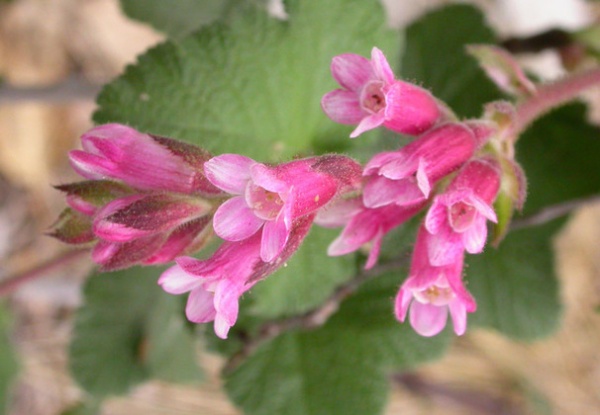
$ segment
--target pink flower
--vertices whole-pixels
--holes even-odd
[[[365,207],[376,208],[391,204],[404,206],[424,201],[429,197],[432,187],[438,180],[451,173],[471,158],[478,144],[477,138],[468,126],[458,123],[447,123],[430,130],[419,138],[397,151],[380,153],[374,156],[366,165],[363,173],[366,178],[363,196]]]
[[[322,99],[322,108],[331,119],[342,124],[359,124],[349,137],[356,137],[362,133],[382,125],[391,130],[402,134],[417,135],[432,127],[441,117],[440,107],[436,99],[427,91],[413,84],[394,79],[394,75],[384,55],[379,49],[374,47],[371,54],[371,60],[355,54],[344,54],[334,57],[331,64],[331,71],[334,78],[343,88],[327,93]]]
[[[347,178],[343,180],[331,174],[332,164],[340,164],[343,171],[355,171],[354,175],[360,177],[358,164],[347,158],[339,156],[334,157],[302,159],[270,167],[243,156],[232,154],[225,154],[211,159],[205,165],[206,177],[217,187],[228,193],[235,195],[219,207],[214,216],[213,225],[216,234],[227,241],[241,241],[250,237],[262,229],[261,259],[266,262],[270,262],[280,254],[288,240],[294,220],[314,212],[328,202],[345,183]],[[348,165],[356,167],[349,170]]]
[[[429,263],[427,248],[427,240],[430,236],[422,226],[418,234],[408,279],[404,282],[395,299],[395,315],[400,322],[404,322],[407,314],[410,313],[409,322],[416,332],[423,336],[429,337],[437,334],[442,331],[446,324],[449,311],[453,321],[454,330],[457,335],[462,335],[466,331],[467,319],[467,312],[474,312],[476,308],[476,303],[464,286],[461,277],[463,266],[463,257],[462,253],[452,264],[439,267],[433,266]]]
[[[177,264],[164,272],[158,282],[166,292],[177,295],[189,292],[186,310],[186,315],[189,320],[196,323],[206,323],[214,320],[214,329],[216,334],[223,339],[227,337],[229,330],[235,323],[238,317],[240,296],[260,280],[278,269],[298,248],[310,228],[314,215],[308,215],[294,222],[290,238],[278,257],[268,264],[261,259],[261,232],[257,232],[244,240],[236,242],[225,241],[208,260],[200,260],[190,257],[181,257],[176,259]]]
[[[409,220],[423,208],[423,204],[418,204],[408,207],[403,207],[395,205],[390,205],[374,209],[367,208],[362,203],[361,198],[357,197],[352,199],[335,202],[327,206],[318,213],[314,223],[326,227],[332,227],[345,226],[342,232],[330,245],[327,252],[329,256],[341,256],[356,251],[369,242],[372,243],[366,264],[364,269],[371,269],[377,262],[383,238],[388,232]]]
[[[499,190],[500,184],[500,173],[498,167],[494,161],[481,159],[472,161],[465,165],[443,194],[436,196],[430,209],[425,219],[425,227],[431,235],[428,245],[429,259],[432,265],[439,266],[448,265],[454,262],[456,257],[462,255],[463,249],[472,254],[482,253],[487,237],[487,219],[496,223],[497,219],[492,204]]]
[[[210,183],[204,175],[203,165],[210,157],[209,153],[195,146],[174,140],[141,133],[127,126],[116,124],[108,124],[92,129],[81,137],[84,150],[71,151],[70,158],[74,169],[89,180],[56,187],[65,193],[69,207],[61,215],[50,235],[68,243],[81,244],[97,241],[92,251],[92,259],[105,271],[128,267],[137,264],[153,264],[169,262],[177,256],[198,249],[206,243],[210,233],[205,231],[214,210],[215,197],[222,195],[221,191]]]
[[[107,124],[93,128],[81,137],[83,150],[72,150],[69,155],[73,169],[83,177],[94,180],[107,179],[119,180],[134,188],[144,190],[163,190],[187,194],[194,193],[214,194],[219,192],[204,178],[203,163],[210,158],[210,154],[196,146],[170,139],[142,133],[130,127],[119,124]]]

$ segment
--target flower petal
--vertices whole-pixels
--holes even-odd
[[[370,115],[364,117],[350,135],[351,138],[355,138],[364,132],[378,127],[383,124],[385,118],[384,114],[381,110],[380,112]]]
[[[202,279],[199,278],[186,272],[178,265],[174,265],[163,272],[158,281],[158,283],[162,288],[162,289],[168,293],[177,295],[191,291],[202,284]]]
[[[428,239],[427,248],[430,264],[435,267],[439,267],[449,265],[455,263],[462,254],[464,250],[464,248],[461,235],[453,232],[449,226],[446,225],[441,227],[440,231],[436,235],[431,235]]]
[[[397,294],[395,298],[394,312],[397,320],[404,322],[411,302],[413,298],[411,290],[403,288],[401,288]]]
[[[426,216],[424,221],[424,225],[427,230],[430,234],[437,234],[440,230],[442,225],[447,222],[448,214],[447,207],[439,201],[439,197],[436,197]]]
[[[185,310],[187,319],[195,323],[204,323],[212,321],[215,319],[216,313],[214,302],[214,295],[206,290],[201,286],[200,286],[190,292]]]
[[[371,210],[367,210],[360,213],[353,218],[344,229],[340,235],[329,245],[327,253],[330,256],[337,256],[344,255],[357,250],[363,245],[375,237],[380,228],[377,215]]]
[[[373,76],[371,64],[367,58],[359,55],[347,53],[335,56],[332,60],[331,65],[331,73],[334,78],[342,87],[355,92],[361,89]]]
[[[351,125],[358,124],[363,118],[365,116],[365,112],[361,109],[358,95],[352,91],[337,89],[324,95],[321,101],[321,106],[326,115],[334,121],[341,124]]]
[[[374,73],[377,78],[383,81],[388,84],[394,83],[394,75],[392,70],[385,56],[381,50],[374,46],[371,52],[371,64]]]
[[[275,221],[269,221],[265,223],[262,236],[260,255],[263,262],[272,262],[282,251],[289,237],[289,231],[285,224],[284,215],[280,215]]]
[[[216,310],[215,325],[215,333],[221,338],[226,338],[230,327],[234,325],[237,319],[239,310],[239,298],[244,289],[238,282],[230,279],[223,279],[216,286],[214,297],[214,306]]]
[[[223,154],[207,161],[204,165],[204,169],[206,177],[212,184],[228,193],[235,194],[243,194],[247,183],[250,178],[250,167],[257,162],[247,157],[235,154]]]
[[[462,240],[464,247],[466,251],[472,254],[477,254],[482,252],[484,248],[487,237],[487,228],[485,218],[480,216],[475,219],[470,227],[466,231],[462,233]]]
[[[451,317],[453,322],[454,330],[455,334],[460,336],[464,334],[466,330],[467,324],[467,310],[464,304],[457,299],[448,304]]]
[[[409,319],[411,325],[417,333],[423,336],[428,337],[436,335],[442,331],[446,325],[448,313],[446,306],[442,306],[440,307],[429,304],[424,304],[417,301],[413,301],[410,307],[410,315]]]
[[[427,168],[427,163],[422,156],[419,160],[417,169],[416,174],[417,184],[422,193],[425,198],[428,198],[431,190],[431,185],[427,173],[426,166]]]
[[[223,239],[229,241],[240,241],[245,239],[256,233],[264,223],[264,220],[257,217],[248,206],[244,198],[239,195],[228,200],[217,209],[213,218],[213,227],[217,235]]]
[[[398,186],[398,182],[386,178],[381,176],[373,176],[366,184],[363,191],[363,201],[365,206],[371,208],[375,208],[390,204],[395,203],[396,199],[401,196],[403,189]]]

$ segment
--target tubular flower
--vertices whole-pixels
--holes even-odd
[[[363,174],[366,178],[363,195],[364,205],[370,208],[376,208],[392,204],[405,206],[424,201],[429,197],[433,185],[440,179],[457,169],[471,157],[478,145],[478,141],[470,127],[460,123],[447,123],[430,130],[416,140],[397,151],[380,153],[374,156],[366,165]]]
[[[204,162],[211,157],[209,153],[198,147],[176,140],[142,133],[130,127],[119,124],[106,124],[94,128],[81,136],[83,150],[74,150],[69,153],[69,159],[74,170],[84,178],[95,180],[106,179],[118,180],[132,187],[142,190],[160,190],[188,194],[194,193],[213,194],[220,192],[206,180],[202,169]]]
[[[225,241],[209,259],[201,260],[190,257],[180,257],[175,260],[177,264],[164,272],[158,282],[166,292],[177,295],[189,292],[186,310],[186,315],[189,320],[196,323],[203,323],[214,321],[214,330],[218,337],[226,338],[230,328],[235,324],[238,314],[240,296],[260,280],[277,270],[298,248],[310,228],[314,215],[308,215],[294,222],[290,238],[284,248],[274,260],[268,263],[261,260],[261,234],[264,229],[241,241],[235,242]]]
[[[343,54],[334,57],[331,64],[331,71],[334,78],[342,87],[326,94],[321,101],[324,112],[333,120],[342,124],[359,124],[349,137],[356,137],[364,132],[382,125],[391,130],[402,134],[417,135],[432,127],[441,118],[442,112],[436,99],[427,90],[410,83],[394,79],[394,75],[384,55],[378,48],[373,47],[370,60],[362,56],[354,54]]]
[[[326,227],[334,227],[345,226],[342,232],[330,245],[327,252],[329,256],[341,256],[356,251],[369,242],[372,243],[366,264],[364,269],[371,269],[377,262],[383,238],[388,232],[409,220],[423,208],[423,203],[407,207],[391,205],[373,209],[363,206],[360,196],[352,199],[335,202],[321,210],[317,215],[314,223]]]
[[[294,221],[299,218],[311,214],[331,200],[334,195],[350,181],[360,179],[360,166],[350,159],[340,156],[328,156],[303,159],[270,167],[243,156],[232,154],[225,154],[211,159],[205,165],[205,170],[208,180],[223,191],[235,195],[217,209],[213,221],[215,233],[224,240],[233,242],[247,239],[262,229],[260,255],[263,262],[271,262],[280,254],[289,239]],[[341,165],[343,175],[339,176],[332,174],[335,163]],[[349,175],[357,177],[340,177]]]
[[[431,265],[428,258],[427,243],[429,235],[425,229],[421,227],[418,234],[408,279],[404,282],[395,299],[395,315],[400,322],[404,322],[408,313],[410,314],[409,321],[416,332],[423,336],[429,337],[437,334],[442,331],[446,324],[449,311],[452,318],[455,333],[460,336],[466,331],[467,319],[467,312],[475,312],[476,304],[470,293],[466,290],[462,281],[463,253],[460,254],[452,264],[439,267]]]
[[[496,223],[497,219],[492,204],[498,193],[500,185],[500,172],[496,163],[490,160],[481,159],[469,162],[460,171],[444,193],[435,197],[432,205],[425,219],[425,227],[431,235],[428,239],[428,245],[429,259],[432,265],[439,266],[448,265],[454,262],[456,257],[460,256],[464,250],[473,254],[482,252],[487,238],[487,219]]]
[[[210,234],[206,230],[214,208],[211,199],[222,193],[204,177],[203,164],[211,157],[208,153],[197,147],[171,139],[144,134],[124,125],[108,124],[94,128],[82,136],[83,149],[70,152],[71,164],[78,173],[91,180],[58,186],[59,190],[65,192],[69,207],[63,212],[50,235],[68,243],[79,244],[97,241],[92,252],[92,259],[104,270],[113,270],[137,264],[152,264],[168,262],[180,254],[193,251],[203,245]]]

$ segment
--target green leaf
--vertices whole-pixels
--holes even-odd
[[[361,292],[344,303],[339,312],[320,329],[308,332],[292,332],[285,334],[262,346],[226,379],[226,388],[233,401],[242,407],[248,415],[267,415],[283,413],[287,415],[353,415],[376,414],[383,410],[388,392],[388,375],[395,370],[403,370],[439,356],[446,347],[449,339],[448,332],[434,338],[424,338],[416,334],[408,324],[399,324],[393,317],[391,300],[396,293],[403,273],[399,272],[381,277],[363,286]]]
[[[263,160],[275,160],[313,151],[331,151],[351,144],[347,137],[352,128],[334,123],[325,116],[320,107],[320,101],[323,94],[337,87],[329,69],[332,57],[337,54],[351,52],[368,56],[372,47],[377,45],[385,51],[391,62],[396,61],[400,38],[397,33],[386,28],[382,7],[376,0],[332,0],[325,3],[319,0],[292,0],[287,2],[288,22],[269,18],[264,11],[252,7],[231,18],[228,24],[215,23],[177,42],[166,42],[145,54],[118,79],[104,88],[98,99],[99,109],[93,118],[99,123],[120,122],[151,133],[183,139],[199,145],[215,153],[233,152]]]
[[[0,414],[8,413],[10,393],[13,382],[18,373],[19,367],[14,351],[9,338],[9,334],[11,319],[9,314],[3,305],[0,308]]]
[[[561,315],[561,308],[558,291],[558,285],[554,269],[552,237],[564,221],[556,221],[547,225],[510,232],[497,249],[490,247],[481,255],[470,255],[467,259],[468,288],[477,300],[478,308],[476,312],[469,316],[469,324],[494,328],[511,337],[522,340],[530,340],[549,335],[558,327]]]
[[[148,353],[148,367],[153,377],[164,381],[180,383],[196,382],[202,380],[202,373],[195,363],[196,357],[196,351],[194,338],[192,330],[188,327],[183,310],[185,297],[177,297],[161,292],[156,305],[151,311],[149,322],[147,327],[149,348]]]
[[[355,257],[351,255],[340,257],[326,257],[327,247],[335,238],[339,232],[321,228],[314,227],[309,234],[301,247],[287,265],[252,289],[251,296],[253,300],[252,312],[256,315],[266,318],[271,318],[294,314],[300,314],[322,303],[333,291],[340,284],[352,275],[356,267]]]
[[[443,100],[461,117],[481,116],[483,103],[498,99],[500,96],[496,88],[487,78],[474,59],[466,55],[465,47],[469,44],[496,43],[492,30],[486,27],[483,15],[475,7],[464,5],[451,5],[429,14],[409,27],[406,32],[406,46],[402,61],[402,77],[417,82],[430,89],[435,96]]]
[[[131,18],[151,25],[156,29],[165,33],[172,38],[180,38],[201,27],[218,19],[224,12],[230,0],[174,0],[170,1],[158,0],[121,0],[121,5],[124,12]]]
[[[183,325],[181,308],[174,307],[171,299],[164,299],[169,296],[159,288],[156,282],[160,272],[155,268],[134,268],[129,270],[91,276],[84,288],[84,305],[77,313],[74,336],[70,349],[70,364],[75,379],[91,394],[96,397],[125,393],[133,386],[151,377],[174,381],[190,381],[193,370],[200,370],[195,366],[191,335]]]

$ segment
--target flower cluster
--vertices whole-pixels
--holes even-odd
[[[465,251],[474,254],[482,252],[487,236],[486,220],[497,221],[492,205],[500,189],[501,171],[497,162],[485,154],[484,147],[497,130],[495,123],[483,120],[460,122],[428,92],[417,86],[395,79],[381,51],[374,47],[370,61],[358,55],[346,54],[334,58],[331,67],[333,76],[343,88],[324,95],[322,108],[332,120],[346,124],[359,124],[350,137],[355,137],[367,130],[381,125],[393,131],[417,137],[399,150],[375,154],[364,168],[361,187],[354,197],[342,198],[317,214],[317,223],[323,226],[344,226],[342,233],[329,247],[329,255],[343,255],[356,250],[368,242],[372,243],[366,265],[369,269],[376,264],[383,238],[389,232],[422,211],[427,212],[418,232],[409,275],[396,296],[395,313],[398,320],[404,321],[408,313],[412,327],[422,336],[434,336],[445,327],[449,311],[453,321],[455,334],[462,335],[466,329],[467,312],[475,311],[476,303],[464,286],[462,276]]]
[[[341,155],[314,156],[270,166],[237,154],[211,155],[198,147],[167,138],[141,133],[124,125],[110,124],[97,127],[82,136],[82,149],[70,152],[71,165],[87,181],[57,186],[67,194],[68,207],[56,222],[52,235],[68,243],[93,245],[92,258],[105,271],[141,264],[176,263],[164,272],[157,283],[170,294],[189,294],[186,309],[188,319],[199,324],[214,321],[215,334],[225,339],[238,316],[239,296],[284,264],[297,250],[313,224],[344,229],[328,248],[329,256],[345,255],[369,245],[366,269],[376,265],[384,236],[423,211],[424,215],[415,244],[410,272],[395,298],[395,316],[402,322],[408,317],[413,328],[423,336],[434,336],[445,327],[449,311],[457,335],[465,333],[467,313],[475,311],[476,303],[465,287],[462,276],[465,253],[476,254],[483,250],[487,237],[487,221],[497,221],[493,204],[502,187],[508,165],[514,182],[522,179],[518,165],[500,161],[492,141],[502,133],[502,127],[490,117],[479,120],[460,121],[428,91],[416,85],[395,78],[381,50],[373,48],[371,60],[351,53],[333,57],[331,71],[341,88],[326,94],[321,101],[324,112],[337,123],[356,125],[351,137],[380,126],[415,139],[397,150],[375,154],[364,167],[352,159]],[[222,241],[213,254],[204,260],[189,256],[200,249],[216,236]],[[491,113],[506,111],[502,104]]]
[[[141,264],[177,263],[161,276],[159,283],[165,291],[174,294],[190,293],[186,310],[188,319],[197,323],[214,321],[216,334],[224,339],[237,318],[239,297],[257,282],[277,269],[296,251],[311,227],[317,211],[338,194],[356,186],[361,180],[361,166],[349,157],[330,155],[301,159],[273,166],[266,165],[240,155],[226,154],[214,157],[198,147],[166,138],[141,133],[125,125],[107,124],[91,130],[82,137],[83,149],[70,152],[71,167],[88,181],[56,186],[66,193],[69,207],[62,213],[51,234],[64,242],[76,244],[93,244],[92,257],[102,270],[113,270]],[[209,259],[201,260],[185,255],[203,248],[214,232],[224,242]]]

